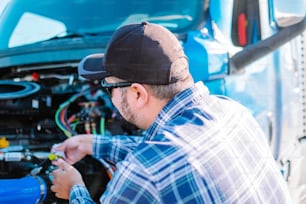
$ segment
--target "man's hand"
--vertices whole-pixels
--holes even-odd
[[[81,185],[85,186],[84,182],[83,182],[81,174],[72,166],[66,162],[62,159],[57,159],[59,160],[55,160],[52,162],[55,166],[59,167],[53,171],[52,174],[53,178],[52,182],[53,184],[51,187],[51,191],[54,192],[56,197],[63,199],[69,199],[69,196],[71,188],[75,185]]]
[[[87,155],[91,155],[93,154],[92,149],[92,135],[76,135],[66,140],[62,143],[54,145],[52,148],[51,153],[52,151],[59,152],[63,152],[64,154],[65,161],[69,163],[69,164],[73,164],[79,161]]]

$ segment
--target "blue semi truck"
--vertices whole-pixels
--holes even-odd
[[[52,166],[49,160],[49,152],[52,145],[76,134],[85,133],[107,135],[142,135],[142,131],[122,119],[107,96],[96,81],[87,81],[77,75],[77,65],[82,58],[93,53],[103,53],[112,34],[117,28],[125,24],[146,21],[163,25],[174,33],[181,42],[190,62],[190,69],[195,81],[204,81],[211,93],[229,96],[247,107],[253,114],[265,132],[275,159],[289,187],[294,203],[306,203],[306,197],[306,142],[306,133],[305,34],[306,0],[163,0],[159,1],[125,0],[26,0],[7,0],[0,3],[0,85],[0,202],[9,203],[59,203],[66,202],[56,198],[49,190]],[[97,161],[89,156],[75,165],[81,172],[92,196],[97,202],[111,176],[108,161]]]

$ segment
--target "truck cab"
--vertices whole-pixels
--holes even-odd
[[[174,1],[106,0],[30,0],[26,1],[14,0],[8,0],[0,2],[0,49],[0,134],[0,197],[8,201],[21,203],[42,202],[66,202],[56,199],[49,189],[52,169],[48,154],[53,145],[77,134],[126,135],[142,135],[142,131],[125,121],[114,107],[98,81],[88,81],[77,75],[77,67],[82,58],[90,54],[103,53],[114,31],[122,25],[146,21],[164,26],[174,33],[180,41],[189,60],[191,73],[196,81],[204,81],[212,94],[228,96],[242,104],[250,110],[265,132],[267,141],[292,194],[294,203],[306,202],[306,178],[303,174],[306,170],[306,142],[305,49],[305,12],[306,4],[304,0],[178,0]],[[88,157],[75,165],[83,174],[87,186],[94,200],[98,201],[111,177],[112,164],[107,161],[98,161]],[[17,197],[15,185],[20,187],[16,190],[28,189],[27,193],[21,193]]]

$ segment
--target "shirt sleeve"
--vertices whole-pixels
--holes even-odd
[[[98,158],[96,159],[102,158],[113,163],[116,163],[123,160],[130,151],[132,151],[136,147],[144,140],[144,136],[108,136],[94,135],[93,138],[93,157]]]
[[[106,190],[102,196],[100,200],[101,203],[110,203],[114,204],[121,203],[132,204],[130,203],[138,204],[147,203],[154,204],[161,203],[157,190],[157,188],[154,182],[154,177],[145,170],[145,168],[142,168],[130,162],[125,161],[118,163],[117,167],[118,167],[112,179],[109,183]]]
[[[71,190],[70,195],[70,202],[68,203],[75,204],[95,204],[95,203],[92,199],[88,191],[85,186],[78,185],[74,185]]]

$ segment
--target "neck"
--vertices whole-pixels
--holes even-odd
[[[153,97],[147,105],[145,109],[143,110],[144,114],[138,114],[142,116],[139,118],[139,125],[140,123],[142,127],[139,127],[146,130],[147,129],[151,126],[156,119],[157,115],[161,112],[162,108],[167,104],[168,100],[164,99],[164,100],[157,99]]]

